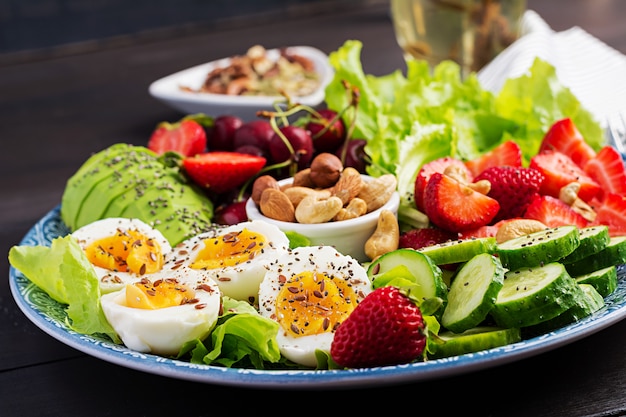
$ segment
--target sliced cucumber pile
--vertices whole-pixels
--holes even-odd
[[[424,313],[433,316],[436,323],[429,325],[430,345],[429,357],[434,359],[475,352],[517,342],[523,338],[534,337],[578,321],[605,307],[605,298],[613,293],[618,285],[617,265],[626,264],[626,236],[610,237],[606,226],[595,226],[580,229],[574,226],[554,227],[499,243],[493,238],[477,238],[448,242],[419,249],[399,249],[382,256],[369,265],[368,273],[375,287],[404,284],[412,287],[411,292],[424,300],[439,298],[445,301],[434,314]]]

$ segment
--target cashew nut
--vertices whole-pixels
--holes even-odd
[[[353,219],[359,217],[367,213],[367,205],[365,201],[359,198],[353,198],[346,207],[341,209],[333,219],[335,221],[339,221]]]
[[[295,210],[295,218],[299,223],[314,224],[324,223],[330,221],[339,211],[344,206],[340,198],[333,196],[326,199],[320,199],[313,194],[302,199]]]
[[[580,190],[581,185],[577,182],[572,182],[560,188],[559,199],[570,206],[575,211],[583,216],[587,221],[594,221],[596,217],[596,213],[593,208],[584,201],[578,197],[578,193]]]
[[[495,236],[497,243],[502,243],[508,240],[546,229],[546,225],[539,221],[531,219],[515,219],[502,224],[498,229]]]
[[[399,236],[400,234],[398,221],[394,213],[389,210],[382,210],[379,216],[376,229],[370,238],[366,242],[364,246],[364,251],[367,257],[373,260],[384,254],[392,251],[398,249],[399,245]]]

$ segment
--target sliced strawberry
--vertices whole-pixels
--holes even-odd
[[[574,163],[583,168],[587,161],[595,156],[595,151],[587,143],[573,122],[570,118],[564,118],[554,123],[546,133],[540,145],[538,153],[548,150],[558,151],[570,157]]]
[[[613,147],[606,145],[598,152],[595,157],[588,160],[584,167],[584,171],[602,187],[598,197],[601,201],[606,193],[612,193],[626,196],[626,169],[621,154]]]
[[[425,213],[433,224],[445,230],[453,232],[461,232],[474,229],[488,224],[493,220],[499,209],[499,203],[494,199],[475,191],[445,174],[433,173],[426,187],[424,194]]]
[[[473,176],[470,171],[461,160],[450,157],[443,157],[434,160],[423,165],[418,172],[415,182],[414,193],[414,197],[416,208],[421,211],[424,211],[424,191],[431,175],[436,172],[443,173],[450,167],[453,167],[459,170],[460,175],[466,175],[468,183],[472,181]]]
[[[365,297],[352,312],[339,326],[334,335],[330,350],[331,357],[338,364],[344,367],[351,368],[373,367],[408,363],[418,359],[423,355],[427,339],[426,327],[419,307],[396,287],[388,286],[376,289]]]
[[[578,182],[580,186],[578,197],[588,203],[601,192],[601,186],[587,174],[584,170],[574,163],[570,157],[558,151],[552,151],[548,150],[532,157],[529,166],[541,172],[545,177],[541,187],[540,193],[558,198],[562,187],[573,182]]]
[[[266,159],[262,157],[241,153],[225,151],[217,151],[215,152],[202,153],[183,159],[183,166],[187,174],[194,182],[203,187],[207,188],[216,193],[222,193],[238,187],[258,173],[266,165]]]
[[[472,160],[466,161],[465,164],[468,168],[474,177],[478,175],[487,168],[497,166],[505,166],[522,167],[522,152],[520,146],[515,141],[510,140],[502,143],[491,150]]]
[[[515,217],[521,217],[532,200],[539,195],[539,191],[544,180],[544,175],[539,171],[533,168],[529,168],[506,166],[499,166],[495,167],[489,167],[476,177],[474,181],[487,180],[491,185],[490,190],[487,195],[492,198],[498,201],[501,208],[493,220],[494,222]]]
[[[598,224],[607,225],[609,228],[609,234],[612,236],[617,236],[626,235],[626,197],[611,193],[607,193],[603,201],[602,205],[596,208],[596,217],[593,224]]]
[[[574,225],[581,228],[587,226],[588,222],[582,215],[575,211],[568,205],[557,198],[548,195],[544,195],[535,199],[528,207],[524,216],[525,218],[539,221],[549,227],[556,227],[564,225]]]
[[[456,235],[454,233],[435,227],[425,227],[427,228],[412,229],[404,232],[400,235],[399,242],[399,248],[406,248],[419,249],[421,248],[445,242],[451,240],[456,239]]]
[[[203,126],[195,120],[189,119],[183,119],[177,123],[161,122],[153,132],[148,142],[148,148],[159,155],[169,151],[177,152],[187,157],[193,156],[206,150],[207,142],[206,132]]]

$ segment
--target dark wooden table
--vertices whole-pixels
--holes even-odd
[[[0,284],[0,416],[107,416],[204,415],[230,411],[235,415],[292,412],[313,408],[324,414],[331,403],[341,408],[335,411],[350,414],[367,410],[372,402],[383,408],[409,408],[414,415],[437,408],[440,412],[492,416],[626,416],[626,321],[622,321],[585,339],[518,362],[427,382],[340,391],[335,399],[322,389],[316,392],[282,392],[196,383],[135,371],[88,356],[61,343],[39,330],[21,313],[11,295],[8,284],[8,262],[5,255],[1,263],[4,278]],[[192,65],[242,52],[254,42],[269,47],[297,44],[312,45],[328,53],[338,48],[349,37],[364,42],[363,57],[365,71],[380,76],[404,65],[393,35],[386,4],[374,2],[371,6],[349,12],[280,21],[273,24],[155,40],[139,39],[134,43],[93,52],[0,67],[0,252],[6,254],[37,220],[59,203],[66,181],[91,154],[117,142],[145,144],[154,126],[162,120],[176,121],[181,115],[150,97],[146,88],[153,80]],[[528,0],[529,7],[537,11],[554,29],[561,30],[577,25],[626,54],[626,2],[619,0]]]

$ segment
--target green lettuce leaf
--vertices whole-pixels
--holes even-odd
[[[220,316],[217,324],[208,339],[203,341],[197,340],[186,343],[182,348],[178,356],[180,359],[190,353],[190,362],[217,365],[228,367],[253,367],[257,369],[265,369],[268,363],[276,363],[281,360],[281,356],[276,339],[279,327],[277,322],[262,317],[253,306],[245,302],[235,300],[226,296],[222,298],[224,314]]]
[[[328,56],[335,71],[334,78],[325,90],[327,107],[338,110],[346,109],[350,102],[350,96],[346,91],[344,82],[358,90],[360,99],[354,123],[353,138],[366,138],[365,151],[371,162],[367,169],[368,174],[375,176],[390,173],[397,175],[402,208],[411,206],[415,177],[423,164],[444,156],[450,156],[464,160],[472,159],[508,140],[515,140],[522,149],[525,164],[537,152],[544,135],[555,121],[569,116],[590,145],[597,151],[605,142],[601,126],[581,104],[574,94],[557,80],[555,68],[538,58],[525,75],[506,81],[500,92],[496,94],[483,89],[474,73],[462,80],[459,65],[451,61],[444,61],[431,70],[427,62],[420,60],[407,60],[406,77],[400,70],[378,77],[364,73],[360,58],[362,42],[350,40]],[[352,123],[355,111],[346,111],[343,117],[346,124]]]
[[[89,335],[96,334],[104,334],[116,343],[121,343],[120,339],[106,319],[100,304],[100,289],[98,279],[93,267],[78,244],[71,235],[53,239],[50,247],[44,246],[13,246],[9,252],[9,260],[10,264],[57,302],[66,305],[67,319],[67,325],[76,332]]]

